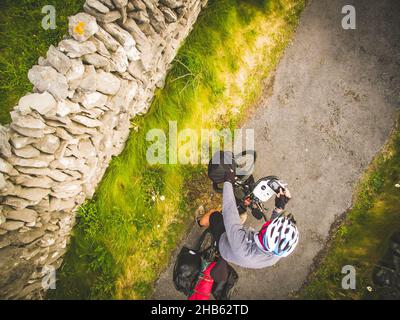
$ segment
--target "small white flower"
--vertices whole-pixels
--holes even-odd
[[[160,225],[158,223],[157,228],[160,228]]]
[[[400,184],[398,183],[396,184],[395,185],[396,188],[400,188]]]
[[[238,108],[234,107],[235,108],[231,108],[232,115],[233,114],[239,114],[240,112],[240,110]]]
[[[367,286],[367,290],[370,292],[374,291],[373,290],[373,288],[371,286]]]
[[[156,196],[153,195],[152,198],[153,202],[157,201],[156,200]]]
[[[161,195],[160,198],[161,201],[164,201],[165,200],[165,196],[163,195]]]

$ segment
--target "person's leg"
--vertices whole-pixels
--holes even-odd
[[[216,243],[218,247],[219,240],[222,234],[225,233],[225,229],[223,217],[221,211],[215,211],[210,215],[209,220],[209,227],[210,231],[213,236],[213,237],[216,242]]]
[[[219,209],[212,209],[199,218],[198,222],[199,226],[208,228],[210,225],[210,217],[212,213],[219,211],[222,211]]]

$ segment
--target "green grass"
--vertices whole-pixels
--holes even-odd
[[[211,0],[199,18],[193,30],[181,48],[168,75],[165,88],[157,92],[148,114],[134,119],[131,124],[139,129],[132,130],[124,151],[112,160],[97,190],[93,200],[87,202],[79,209],[78,220],[63,265],[58,274],[57,290],[49,293],[49,298],[70,299],[135,299],[146,298],[151,295],[154,282],[168,263],[172,252],[193,218],[193,194],[200,196],[200,191],[190,192],[196,186],[190,181],[205,181],[205,167],[198,165],[164,165],[150,166],[146,160],[146,151],[149,145],[146,141],[146,133],[156,127],[167,131],[169,119],[178,121],[178,129],[191,128],[197,130],[209,128],[233,127],[260,93],[260,83],[275,67],[294,30],[300,12],[305,4],[303,0],[248,1],[230,0]],[[268,36],[268,45],[262,40]],[[233,113],[235,107],[239,112]],[[159,198],[165,196],[164,202]]]
[[[9,123],[10,119],[9,111],[16,105],[21,97],[32,90],[32,86],[27,77],[28,70],[37,62],[38,58],[45,55],[50,44],[57,44],[67,32],[67,17],[81,11],[85,0],[1,0],[0,5],[0,118],[0,124],[4,124]],[[46,16],[40,12],[45,5],[53,5],[56,9],[56,22],[57,28],[53,30],[49,29],[45,31],[42,27],[42,19]]]
[[[357,187],[355,201],[353,207],[346,215],[345,219],[334,232],[326,254],[310,277],[308,282],[299,293],[298,297],[305,299],[373,299],[379,296],[380,288],[375,288],[372,282],[372,272],[374,267],[382,257],[387,248],[390,235],[394,232],[400,230],[400,190],[394,186],[400,182],[400,130],[398,125],[390,140],[383,150],[374,160]],[[344,275],[340,272],[344,265],[353,265],[356,269],[356,290],[343,290],[340,285]],[[372,287],[372,293],[366,287]]]

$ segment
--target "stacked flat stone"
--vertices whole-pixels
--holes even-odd
[[[27,299],[42,298],[44,294],[42,279],[46,274],[42,272],[44,266],[51,265],[57,269],[61,264],[75,219],[76,208],[92,196],[112,157],[122,151],[129,134],[131,117],[146,113],[150,106],[156,88],[163,87],[167,71],[181,42],[188,34],[206,0],[87,0],[82,13],[69,17],[69,34],[56,47],[51,45],[46,56],[39,58],[38,64],[29,69],[28,77],[34,87],[33,92],[21,98],[11,113],[11,125],[0,126],[0,299],[21,298]]]

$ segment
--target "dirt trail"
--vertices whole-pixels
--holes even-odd
[[[352,190],[361,174],[388,138],[395,120],[399,105],[400,71],[400,2],[396,0],[368,0],[352,1],[357,13],[357,30],[344,30],[341,26],[341,9],[349,1],[335,0],[315,0],[309,2],[303,13],[292,43],[287,49],[277,68],[272,96],[261,98],[257,111],[245,124],[245,128],[254,128],[258,155],[255,176],[259,177],[271,174],[278,175],[289,183],[294,198],[287,207],[297,218],[301,236],[299,245],[294,254],[278,263],[274,267],[261,270],[248,270],[235,266],[240,278],[234,299],[274,299],[287,298],[303,284],[315,257],[325,244],[330,228],[336,217],[346,211],[351,205]],[[156,286],[154,299],[185,299],[174,288],[172,282],[172,265],[161,276]],[[198,236],[200,230],[196,225],[184,243],[192,243]],[[246,224],[258,228],[261,223],[250,219]]]

